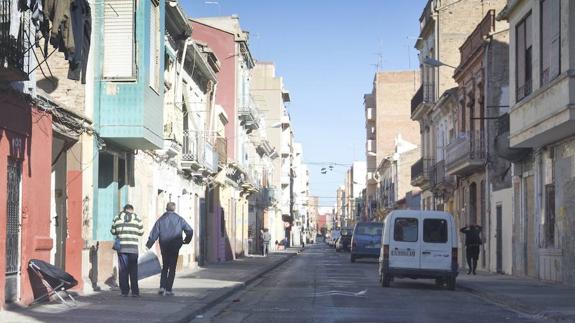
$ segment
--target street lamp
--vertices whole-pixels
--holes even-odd
[[[423,60],[423,64],[433,67],[436,67],[445,66],[455,69],[457,68],[453,66],[440,61],[435,59],[428,56],[426,56]]]

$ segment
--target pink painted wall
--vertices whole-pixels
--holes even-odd
[[[83,216],[82,211],[82,170],[70,170],[69,164],[67,175],[67,218],[68,236],[66,242],[66,263],[65,265],[66,271],[76,278],[78,285],[73,289],[82,290],[83,286],[82,271],[82,252],[84,244],[82,237],[82,220]]]
[[[21,219],[21,242],[20,251],[21,271],[20,302],[27,304],[33,300],[33,294],[31,289],[27,271],[28,260],[35,258],[50,261],[50,251],[53,245],[50,235],[51,162],[52,138],[52,118],[50,114],[32,107],[27,103],[14,96],[0,96],[0,119],[6,117],[12,119],[8,126],[4,123],[0,124],[0,225],[0,245],[0,307],[4,306],[4,299],[6,260],[6,242],[7,200],[7,168],[8,158],[15,158],[22,161],[21,185],[20,197],[22,202],[20,207]],[[17,139],[22,139],[23,150],[19,152],[9,148]]]
[[[213,50],[221,65],[220,71],[217,74],[216,104],[222,105],[228,117],[228,123],[225,128],[225,133],[227,140],[227,152],[228,160],[235,160],[235,130],[237,121],[236,112],[236,51],[236,44],[234,39],[234,35],[212,27],[193,21],[192,26],[193,31],[192,38],[201,42],[205,43]]]

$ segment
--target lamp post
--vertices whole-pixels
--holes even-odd
[[[427,56],[423,59],[422,63],[429,66],[434,67],[439,67],[444,66],[456,69],[456,67],[445,63],[435,59],[428,56]]]

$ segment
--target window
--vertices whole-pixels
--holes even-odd
[[[160,75],[159,71],[160,67],[160,13],[159,2],[156,0],[151,0],[150,25],[150,31],[149,38],[150,36],[149,59],[149,84],[154,90],[159,91]]]
[[[394,240],[401,242],[416,242],[418,239],[418,220],[415,218],[396,218],[394,225]]]
[[[103,78],[120,79],[131,79],[135,77],[134,68],[135,59],[134,50],[134,29],[135,25],[134,14],[134,0],[104,0],[104,43],[103,56],[104,60],[103,71]]]
[[[545,185],[545,241],[546,247],[554,247],[555,237],[555,184]]]
[[[560,0],[543,0],[541,3],[541,79],[541,85],[545,85],[559,75],[560,71]]]
[[[443,243],[447,242],[448,238],[448,230],[447,221],[442,219],[425,219],[423,223],[423,241],[430,243]]]
[[[382,224],[358,224],[356,229],[355,234],[360,235],[362,235],[381,236],[382,232],[383,226]]]
[[[529,13],[522,21],[517,24],[516,29],[516,100],[519,101],[531,93],[532,89],[532,39],[531,14]]]

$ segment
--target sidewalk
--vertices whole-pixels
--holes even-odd
[[[507,307],[516,311],[557,322],[575,322],[575,287],[543,282],[539,280],[487,273],[479,273],[476,276],[463,274],[458,275],[457,286],[461,289],[471,292],[483,298]]]
[[[188,322],[197,315],[260,277],[266,273],[276,268],[297,254],[298,249],[294,248],[286,251],[271,254],[267,257],[255,256],[246,257],[238,260],[219,264],[213,264],[195,271],[185,271],[178,274],[174,283],[174,290],[175,296],[161,296],[157,294],[159,283],[159,275],[139,281],[141,298],[121,297],[119,291],[108,291],[97,293],[84,297],[78,297],[78,306],[70,307],[55,302],[28,308],[21,308],[0,312],[0,322],[149,322]]]

